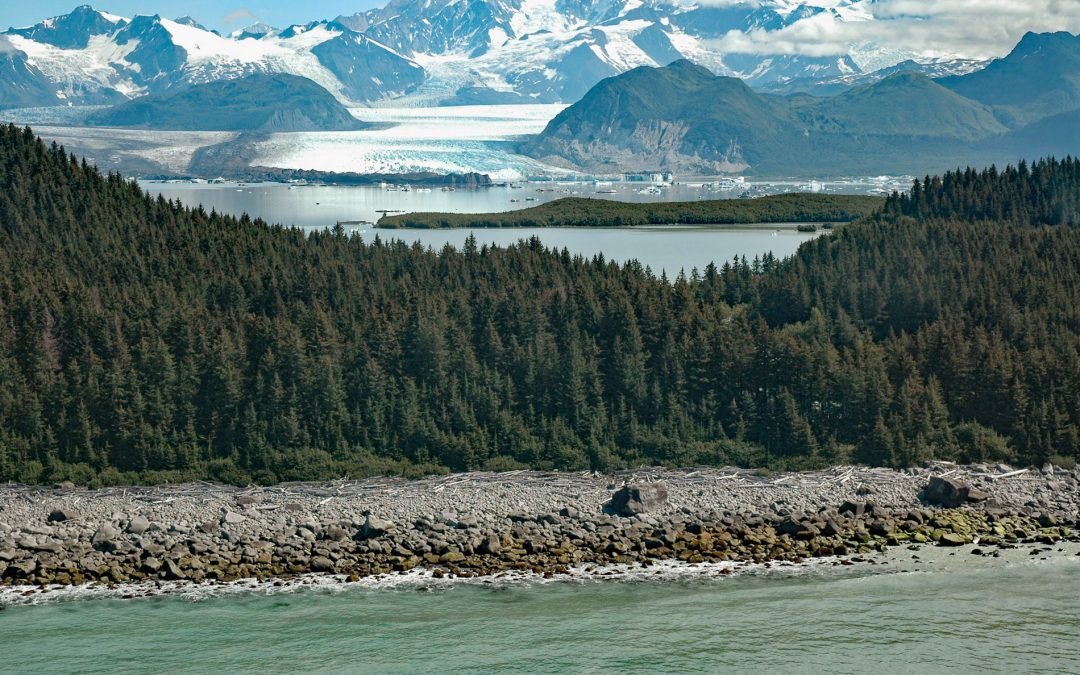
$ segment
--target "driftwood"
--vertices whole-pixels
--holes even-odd
[[[1018,476],[1028,473],[1028,469],[1022,469],[1002,474],[988,475],[986,477],[993,479],[993,480]]]

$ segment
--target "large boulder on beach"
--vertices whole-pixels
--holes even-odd
[[[150,529],[150,522],[145,516],[139,515],[135,515],[129,522],[126,528],[127,532],[136,535],[141,535]]]
[[[114,541],[120,534],[119,530],[110,523],[106,523],[99,527],[92,537],[91,543],[96,549],[100,550],[107,549],[111,550]]]
[[[610,506],[612,513],[624,516],[631,516],[652,511],[666,503],[668,498],[668,488],[666,483],[660,482],[628,485],[622,487],[613,494]]]
[[[968,502],[984,501],[990,497],[987,493],[973,488],[967,483],[956,479],[932,476],[924,489],[922,498],[925,503],[948,508],[956,508]]]
[[[376,538],[381,536],[394,529],[394,524],[390,521],[384,520],[367,513],[365,522],[354,538],[359,541]]]
[[[58,509],[54,509],[49,512],[49,523],[63,523],[69,521],[75,521],[75,519],[79,517],[79,512],[69,507],[63,507]]]
[[[64,522],[77,519],[79,516],[78,512],[69,507],[55,508],[51,511],[47,518],[48,522]]]
[[[221,519],[222,524],[231,525],[236,525],[244,522],[248,519],[240,514],[227,510],[224,514]]]

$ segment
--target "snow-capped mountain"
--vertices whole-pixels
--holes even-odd
[[[662,66],[686,57],[720,75],[741,77],[754,87],[774,91],[824,81],[840,86],[856,83],[866,74],[919,56],[860,42],[847,53],[821,57],[792,54],[749,54],[727,50],[723,41],[733,31],[744,33],[779,31],[804,22],[853,22],[874,20],[868,6],[876,0],[750,0],[728,4],[682,0],[391,0],[386,6],[363,13],[278,30],[261,23],[227,36],[206,29],[190,16],[172,21],[158,16],[120,17],[85,6],[27,28],[8,29],[0,56],[4,80],[0,92],[18,89],[20,95],[0,97],[0,108],[20,105],[101,104],[256,72],[286,73],[310,78],[346,103],[365,104],[389,100],[412,104],[532,102],[575,102],[600,80],[640,66]],[[939,66],[940,76],[952,73],[946,65]]]
[[[182,86],[238,77],[259,72],[292,74],[309,78],[345,102],[362,103],[402,95],[425,80],[425,73],[417,63],[367,37],[335,22],[317,22],[259,36],[224,37],[201,26],[194,19],[169,20],[156,15],[127,19],[82,6],[68,15],[47,20],[29,28],[11,29],[3,36],[10,52],[24,55],[25,63],[44,78],[54,99],[79,104],[111,103],[145,94],[159,93]],[[0,107],[10,107],[5,100],[0,100]],[[51,101],[43,100],[36,105],[49,105]]]
[[[912,53],[881,49],[865,43],[853,47],[851,54],[817,57],[789,54],[749,54],[726,52],[720,42],[729,32],[776,31],[803,21],[853,22],[874,20],[867,6],[876,0],[758,0],[721,4],[681,0],[393,0],[385,7],[337,19],[422,64],[430,76],[416,98],[426,96],[443,102],[448,91],[456,93],[452,100],[463,102],[574,102],[599,80],[641,66],[662,66],[686,57],[718,74],[739,77],[756,87],[782,88],[787,82],[810,79],[850,78],[918,56]]]

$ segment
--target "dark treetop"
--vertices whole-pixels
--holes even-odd
[[[909,197],[893,196],[881,212],[807,244],[791,259],[734,260],[670,280],[656,278],[634,263],[623,266],[546,249],[535,238],[505,249],[466,244],[462,251],[348,238],[341,229],[313,235],[152,198],[120,175],[104,175],[22,130],[7,126],[0,138],[0,480],[114,482],[210,477],[240,482],[473,468],[606,468],[643,462],[805,466],[851,461],[902,466],[928,458],[1064,463],[1078,454],[1080,403],[1080,161],[1048,161],[1001,171],[961,172],[919,182]]]
[[[565,198],[522,210],[485,214],[415,213],[383,216],[378,223],[380,227],[429,228],[468,227],[612,227],[655,224],[748,224],[755,223],[851,221],[869,214],[881,207],[881,198],[862,196],[810,194],[783,194],[746,200],[708,200],[685,202],[630,203],[611,200],[583,198]]]

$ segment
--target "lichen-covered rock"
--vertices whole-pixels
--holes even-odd
[[[949,532],[942,534],[939,540],[939,544],[943,546],[949,546],[953,547],[962,546],[966,544],[971,543],[971,539],[961,534]]]

